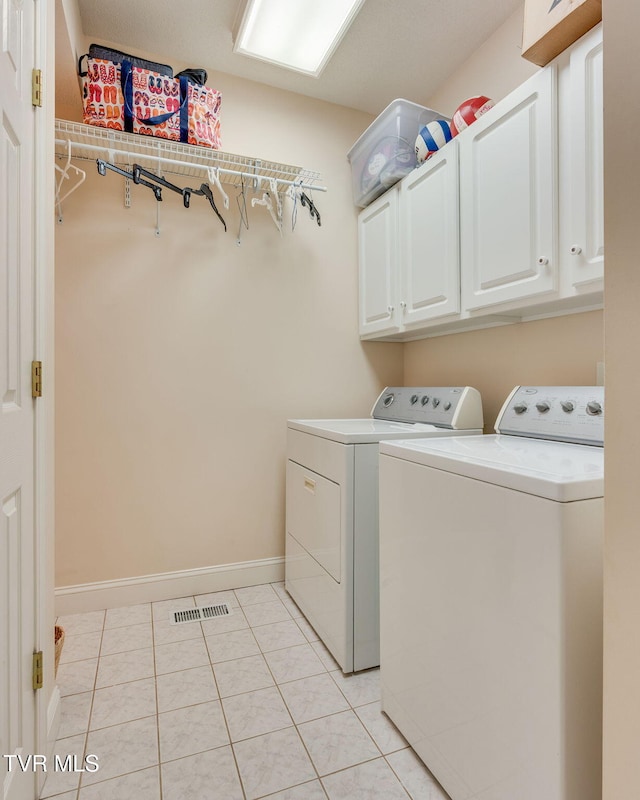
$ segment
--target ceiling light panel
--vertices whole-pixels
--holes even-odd
[[[233,52],[256,58],[315,77],[320,74],[363,4],[363,0],[282,0],[248,0]]]

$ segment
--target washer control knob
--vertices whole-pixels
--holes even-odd
[[[430,398],[426,395],[423,395],[421,399],[421,403],[424,407],[425,406],[428,404]]]
[[[514,405],[513,409],[515,413],[519,415],[525,413],[527,410],[527,406],[524,402],[520,402],[515,405]]]
[[[586,410],[589,415],[598,415],[602,414],[602,407],[600,403],[596,401],[591,401],[587,403]]]
[[[411,396],[410,401],[411,405],[415,405],[418,401],[419,397],[417,394],[415,394]]]
[[[434,397],[432,400],[432,404],[435,409],[440,403],[440,402],[439,398]]]
[[[385,408],[390,406],[394,401],[395,397],[394,394],[390,394],[384,397],[383,404]]]
[[[541,401],[536,404],[536,407],[539,413],[545,413],[550,410],[550,406],[549,403],[545,401]]]
[[[443,407],[445,411],[446,411],[450,410],[452,405],[450,401],[446,401]]]
[[[571,413],[574,409],[574,403],[571,401],[561,401],[561,406],[563,410],[567,413]]]

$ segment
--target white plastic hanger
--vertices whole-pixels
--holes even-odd
[[[266,207],[280,234],[282,235],[282,227],[281,218],[277,214],[275,209],[269,192],[264,192],[262,198],[263,199],[256,198],[252,198],[251,203],[252,207],[259,205]]]
[[[271,198],[275,198],[277,219],[279,220],[280,228],[282,223],[282,200],[278,191],[278,184],[276,179],[270,177],[269,181]]]
[[[211,186],[215,186],[218,190],[222,197],[223,207],[228,210],[229,207],[229,200],[228,196],[224,190],[220,181],[219,176],[219,168],[208,168],[208,181]]]
[[[282,235],[282,230],[281,223],[277,215],[272,202],[270,194],[268,192],[264,192],[262,198],[252,198],[251,203],[252,207],[259,205],[266,207],[271,217],[279,231]]]
[[[59,222],[62,222],[62,213],[61,204],[67,198],[86,180],[86,173],[71,162],[71,143],[69,140],[68,145],[68,153],[67,160],[63,168],[55,163],[55,169],[60,175],[56,182],[56,188],[55,199]],[[75,182],[73,182],[67,187],[67,191],[61,194],[64,181],[70,179],[71,175],[75,177]]]
[[[293,232],[296,228],[298,204],[301,188],[294,183],[287,188],[286,196],[291,199],[293,205],[291,219],[291,228]]]

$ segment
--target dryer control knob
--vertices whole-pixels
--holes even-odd
[[[537,403],[536,406],[537,410],[541,413],[545,413],[549,411],[550,410],[550,406],[548,402],[544,401]]]
[[[421,404],[424,406],[428,404],[430,398],[427,395],[423,395],[421,399]]]
[[[452,405],[450,401],[446,401],[443,407],[445,411],[446,411],[450,410]]]
[[[434,397],[432,401],[432,404],[435,409],[440,403],[440,402],[439,398]]]
[[[527,410],[527,405],[521,402],[514,405],[513,409],[515,413],[519,415],[525,413]]]
[[[598,415],[602,414],[602,407],[600,403],[596,401],[591,401],[587,403],[586,410],[589,415]]]
[[[390,394],[384,397],[383,403],[384,407],[388,407],[393,403],[395,398],[394,394]]]
[[[419,396],[416,394],[415,394],[411,396],[410,401],[411,405],[415,405],[418,401],[419,400]]]
[[[571,413],[574,409],[574,403],[571,401],[561,401],[561,406],[564,411],[568,413]]]

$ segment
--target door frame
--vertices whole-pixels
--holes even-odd
[[[43,651],[44,669],[44,686],[36,695],[36,752],[51,756],[60,723],[60,694],[54,679],[54,530],[55,516],[54,493],[54,191],[55,47],[55,0],[34,0],[35,28],[34,67],[41,70],[43,76],[42,107],[34,110],[34,359],[43,361],[43,396],[35,401],[34,422],[34,479],[35,603],[35,634],[36,648]],[[37,772],[37,789],[40,794],[46,774]]]

